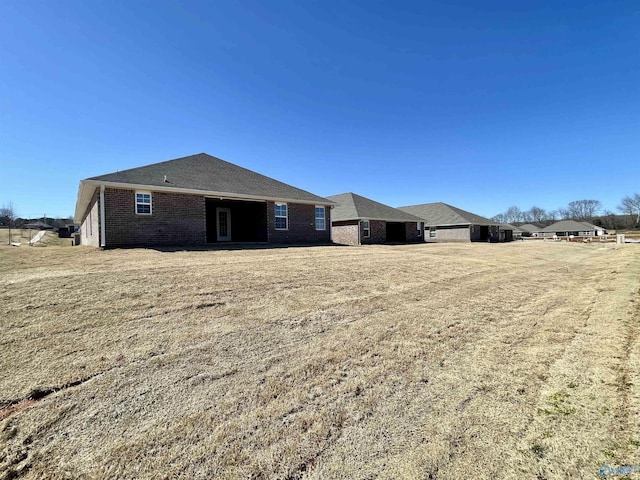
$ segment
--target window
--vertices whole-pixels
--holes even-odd
[[[325,230],[325,207],[323,206],[316,206],[315,209],[315,229],[318,230]]]
[[[369,220],[363,220],[362,222],[363,234],[364,238],[370,238],[370,224]]]
[[[280,230],[288,230],[288,219],[287,204],[279,203],[275,203],[275,229]]]
[[[136,214],[143,215],[151,215],[151,193],[145,192],[136,192]]]
[[[435,238],[436,236],[436,229],[434,228],[430,228],[429,233],[430,238]]]

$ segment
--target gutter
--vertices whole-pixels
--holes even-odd
[[[105,236],[106,238],[105,225],[105,208],[104,199],[105,185],[101,183],[100,188],[100,247],[103,248],[106,246]]]
[[[268,201],[314,205],[334,206],[338,203],[326,199],[318,198],[318,200],[302,200],[286,198],[271,197],[247,194],[241,194],[229,192],[221,192],[166,186],[134,184],[115,182],[103,182],[96,180],[87,179],[80,182],[89,185],[101,186],[134,190],[143,190],[157,192],[181,193],[186,194],[201,195],[207,197],[226,198],[231,199],[257,201]]]

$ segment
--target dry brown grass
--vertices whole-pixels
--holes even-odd
[[[640,247],[517,242],[503,245],[438,245],[302,248],[227,251],[163,252],[148,250],[99,251],[87,248],[0,248],[0,405],[6,417],[0,424],[0,478],[23,474],[28,478],[149,478],[181,476],[187,478],[450,478],[597,478],[600,465],[638,465],[640,421],[638,315],[640,311]]]
[[[0,246],[9,246],[9,232],[11,235],[11,243],[21,243],[21,246],[16,248],[30,247],[29,242],[38,232],[37,230],[19,229],[11,229],[11,233],[7,228],[2,228],[0,231]],[[50,246],[72,246],[72,239],[59,238],[57,233],[50,231],[48,231],[40,242],[35,243],[33,246],[37,247]]]

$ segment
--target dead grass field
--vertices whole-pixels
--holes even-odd
[[[546,242],[519,242],[506,244],[299,248],[226,251],[164,252],[143,249],[103,251],[86,248],[0,248],[0,478],[111,478],[450,479],[473,478],[538,479],[599,478],[600,466],[640,465],[640,345],[638,341],[640,304],[640,246],[561,244]]]
[[[11,243],[22,243],[21,247],[13,247],[18,248],[30,247],[29,242],[38,232],[37,230],[19,229],[11,229]],[[72,239],[59,238],[57,233],[50,231],[48,231],[42,239],[41,241],[34,244],[35,247],[52,246],[72,246]],[[9,229],[3,228],[0,231],[0,246],[9,246]]]

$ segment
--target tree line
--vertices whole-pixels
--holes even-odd
[[[565,207],[554,210],[546,210],[535,205],[528,210],[522,210],[517,206],[511,206],[504,212],[491,218],[499,223],[531,223],[543,227],[560,220],[572,220],[591,223],[609,229],[640,228],[640,194],[636,194],[624,197],[617,208],[618,214],[609,210],[603,210],[601,202],[597,200],[589,199],[572,201]]]
[[[26,224],[35,221],[40,221],[48,224],[53,227],[62,227],[74,222],[72,218],[57,218],[51,217],[29,218],[22,218],[17,216],[16,210],[12,202],[8,202],[0,207],[0,228],[21,228]]]

